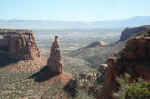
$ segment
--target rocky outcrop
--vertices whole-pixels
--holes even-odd
[[[138,81],[137,78],[142,78],[146,81],[150,81],[150,73],[149,75],[150,69],[150,60],[149,62],[150,56],[150,31],[146,32],[145,32],[138,34],[131,39],[127,41],[126,45],[122,51],[121,51],[112,58],[109,58],[106,63],[107,63],[108,67],[107,69],[106,76],[104,83],[104,87],[99,94],[98,93],[97,99],[114,99],[113,94],[115,92],[117,92],[120,86],[116,78],[119,77],[123,78],[125,75],[125,73],[128,73],[130,75],[129,82],[130,83],[132,83],[134,81]],[[103,98],[100,98],[101,97]]]
[[[107,61],[107,63],[109,67],[108,66],[107,71],[105,75],[104,86],[100,91],[99,89],[98,95],[97,93],[96,99],[116,99],[113,97],[113,93],[118,91],[118,90],[120,86],[120,85],[117,81],[116,79],[118,75],[119,76],[117,73],[116,64],[116,59],[114,58],[109,58]]]
[[[147,32],[150,28],[150,25],[146,25],[148,26],[143,26],[132,28],[127,28],[124,30],[123,31],[121,34],[120,41],[124,41],[136,34],[143,32]]]
[[[32,33],[30,33],[29,35],[28,33],[28,38],[24,35],[19,35],[21,36],[16,39],[16,46],[14,47],[18,48],[16,50],[16,54],[19,58],[27,60],[32,60],[37,57],[40,57],[40,51],[36,44],[34,37]],[[13,46],[9,48],[13,48],[13,47],[15,44],[15,43],[10,44]],[[11,49],[9,50],[12,51]]]
[[[12,58],[16,58],[22,60],[32,60],[36,58],[36,57],[40,57],[40,51],[35,41],[35,39],[32,31],[28,30],[13,30],[5,29],[1,29],[0,32],[0,34],[2,37],[0,45],[0,49],[1,48],[5,47],[5,51],[13,55],[14,56],[16,57],[10,57]]]
[[[63,66],[61,54],[59,43],[58,38],[58,36],[55,36],[55,39],[51,47],[50,55],[45,66],[44,67],[40,69],[40,71],[32,75],[30,78],[34,78],[36,80],[34,81],[41,82],[46,82],[47,80],[47,83],[51,84],[57,82],[61,82],[59,83],[65,85],[72,79],[72,75],[69,73],[67,73],[63,72]]]
[[[98,71],[101,73],[103,73],[108,67],[108,65],[106,64],[101,64],[99,67]]]
[[[61,53],[59,44],[58,40],[58,36],[55,36],[55,40],[52,45],[51,49],[51,53],[47,63],[47,65],[49,68],[50,72],[54,73],[59,74],[63,72],[62,67],[63,66],[61,57]]]
[[[99,83],[100,82],[103,82],[104,81],[106,77],[106,73],[108,66],[107,64],[101,64],[98,70],[101,74],[98,78]]]

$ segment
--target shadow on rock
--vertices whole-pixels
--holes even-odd
[[[50,79],[56,76],[57,75],[59,74],[50,72],[49,68],[47,67],[49,66],[44,66],[40,71],[34,74],[30,77],[28,78],[31,79],[32,78],[33,79],[37,82],[42,82]]]
[[[7,66],[11,64],[17,63],[17,62],[21,60],[16,58],[11,58],[14,56],[12,54],[8,54],[7,52],[0,51],[0,68],[6,67]]]

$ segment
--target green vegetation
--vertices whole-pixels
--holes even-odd
[[[82,89],[78,87],[77,89],[78,93],[77,94],[74,98],[67,93],[64,89],[64,85],[58,81],[56,81],[52,84],[48,81],[41,82],[37,82],[33,79],[29,79],[30,76],[36,72],[13,72],[4,68],[3,67],[0,71],[0,99],[67,99],[65,98],[70,99],[95,99],[94,97],[95,93],[91,92],[89,92],[88,87],[92,85],[97,86],[95,87],[99,89],[101,88],[101,84],[97,84],[96,82],[92,81],[91,81],[84,83],[85,88],[83,89]]]
[[[74,58],[78,58],[82,60],[84,60],[88,62],[89,62],[90,65],[88,65],[95,68],[99,67],[100,64],[104,64],[107,59],[108,58],[112,56],[113,56],[114,53],[117,53],[123,48],[124,44],[122,41],[121,43],[115,44],[109,45],[111,46],[101,47],[87,48],[83,48],[73,51],[70,53],[69,52],[69,56],[73,57]]]
[[[10,61],[10,65],[9,66],[4,64],[4,65],[0,70],[0,99],[73,99],[95,99],[96,92],[100,90],[103,86],[103,83],[97,83],[97,82],[93,80],[81,79],[77,79],[78,86],[75,90],[77,91],[77,96],[73,97],[64,90],[64,85],[63,85],[56,81],[52,84],[51,83],[47,81],[41,82],[37,82],[33,79],[29,79],[30,76],[36,72],[37,71],[31,72],[15,72],[11,71],[8,67],[10,67],[13,62]],[[73,77],[74,76],[81,73],[90,71],[94,71],[97,69],[94,67],[98,67],[99,65],[104,63],[108,57],[113,56],[114,53],[118,53],[124,46],[124,42],[104,47],[86,48],[82,48],[78,50],[76,50],[68,54],[68,53],[62,53],[64,65],[64,71],[67,72],[72,73]],[[127,85],[127,83],[123,82],[121,82],[121,86],[122,86],[120,90],[116,95],[118,95],[119,99],[150,99],[150,83],[143,82],[135,83]],[[4,61],[0,63],[7,62],[7,64],[9,59],[7,56],[9,55],[5,54],[1,54],[1,60],[3,59]],[[118,54],[116,54],[118,60],[122,57]],[[44,57],[48,57],[49,53],[46,53]],[[121,67],[116,68],[122,72]],[[135,35],[139,37],[140,34]],[[142,35],[147,35],[146,33]],[[122,60],[119,61],[122,62]]]
[[[150,99],[150,83],[142,81],[143,82],[134,83],[127,86],[125,90],[125,99]]]

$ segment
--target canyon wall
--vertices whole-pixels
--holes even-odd
[[[0,34],[2,37],[0,40],[1,41],[0,46],[0,48],[7,47],[7,50],[4,51],[8,51],[7,52],[14,55],[15,56],[17,56],[13,58],[16,58],[26,60],[32,60],[37,57],[40,57],[40,50],[37,45],[35,41],[34,34],[32,31],[28,30],[13,30],[5,29],[1,29],[0,32]]]
[[[108,67],[106,73],[106,77],[104,82],[104,86],[100,93],[98,94],[97,99],[114,99],[113,94],[114,93],[118,91],[120,86],[119,82],[117,81],[117,77],[121,77],[121,79],[124,78],[126,73],[130,75],[129,80],[128,78],[129,83],[131,83],[139,80],[136,78],[141,78],[145,80],[146,81],[150,81],[150,73],[149,75],[150,69],[150,35],[150,31],[146,31],[148,32],[142,32],[138,34],[137,34],[127,41],[125,46],[118,54],[114,55],[114,57],[107,59],[106,64],[107,62]]]
[[[120,41],[124,41],[136,34],[143,32],[148,32],[146,31],[150,30],[150,25],[146,25],[144,26],[136,27],[132,28],[128,28],[124,29],[122,33],[121,34]]]

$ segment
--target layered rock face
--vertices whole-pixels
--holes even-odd
[[[62,61],[60,48],[58,40],[58,36],[55,36],[55,40],[52,45],[51,49],[51,53],[47,63],[47,65],[49,68],[50,72],[54,73],[59,74],[63,72],[62,67],[63,66]]]
[[[134,35],[142,32],[146,32],[150,29],[150,25],[146,25],[148,26],[143,26],[132,28],[127,28],[124,30],[123,31],[121,34],[120,41],[124,41],[128,39],[129,38]]]
[[[36,57],[40,57],[40,51],[35,41],[35,39],[32,31],[26,30],[2,30],[1,29],[0,34],[4,37],[0,40],[4,42],[1,44],[0,45],[2,48],[3,46],[7,47],[7,50],[4,51],[8,51],[8,53],[12,54],[16,57],[12,57],[12,58],[16,58],[26,60],[32,60],[36,58]]]
[[[20,37],[16,39],[17,44],[16,42],[17,51],[16,52],[17,56],[26,60],[28,59],[30,59],[28,60],[33,59],[37,57],[40,57],[40,51],[35,42],[35,41],[34,37],[32,33],[30,33],[28,34],[29,38],[25,37],[27,36],[21,35],[20,36]]]
[[[150,51],[149,53],[150,49],[150,37],[143,37],[137,36],[137,37],[133,39],[128,41],[126,47],[124,48],[122,53],[126,59],[135,61],[136,60],[142,61],[150,58]]]
[[[127,42],[126,46],[123,50],[122,49],[121,56],[120,60],[124,60],[124,63],[121,64],[124,65],[120,68],[125,68],[127,73],[128,72],[131,76],[132,78],[141,77],[145,80],[150,80],[150,75],[147,75],[150,70],[150,60],[149,62],[150,58],[150,32],[145,32],[147,33],[142,33],[138,35],[132,39]],[[127,66],[128,64],[128,68]],[[121,72],[121,69],[120,70]]]
[[[150,81],[150,73],[149,75],[150,69],[150,35],[150,31],[146,32],[145,32],[138,34],[131,39],[127,41],[126,45],[123,50],[112,58],[109,58],[106,63],[107,63],[108,67],[107,69],[106,78],[104,82],[104,87],[100,95],[96,98],[99,99],[113,99],[113,93],[117,91],[120,86],[116,78],[122,76],[124,76],[126,72],[127,73],[130,75],[129,82],[130,83],[134,82],[132,81],[137,81],[137,78],[142,78],[146,81]],[[102,96],[103,96],[103,98],[99,98]]]

